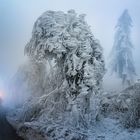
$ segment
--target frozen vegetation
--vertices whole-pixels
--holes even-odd
[[[139,140],[140,138],[139,124],[140,112],[137,108],[140,108],[139,102],[140,94],[139,96],[140,82],[119,93],[107,93],[102,90],[102,80],[105,73],[105,67],[102,48],[91,32],[90,28],[84,19],[85,15],[77,15],[74,10],[71,10],[66,13],[59,11],[48,11],[46,12],[38,18],[34,25],[31,38],[25,49],[25,54],[29,57],[28,62],[21,66],[9,86],[15,100],[19,98],[20,102],[15,102],[15,109],[10,111],[7,115],[7,118],[12,125],[17,129],[17,133],[25,139],[30,140],[113,140],[111,139],[120,140]],[[129,113],[130,118],[127,118]]]
[[[125,10],[119,19],[117,24],[116,27],[116,32],[115,34],[113,47],[111,53],[111,70],[113,74],[115,72],[118,76],[118,77],[122,79],[122,84],[125,86],[129,86],[134,83],[135,75],[136,77],[136,72],[133,59],[132,53],[133,45],[131,41],[131,34],[132,20],[128,12],[128,10]]]

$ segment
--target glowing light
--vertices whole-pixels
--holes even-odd
[[[0,99],[3,99],[4,97],[4,93],[1,89],[0,91]]]
[[[2,80],[0,78],[0,105],[4,103],[3,102],[5,98],[4,85]]]

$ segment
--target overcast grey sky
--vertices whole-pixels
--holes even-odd
[[[137,70],[139,74],[140,68],[140,62],[139,64],[140,56],[139,54],[140,50],[140,38],[139,40],[140,32],[139,28],[140,26],[140,0],[0,0],[0,58],[0,76],[4,79],[9,78],[16,70],[19,64],[23,63],[24,57],[24,52],[23,54],[24,47],[31,37],[31,33],[33,25],[35,21],[41,14],[47,10],[59,10],[66,11],[70,9],[75,9],[78,14],[84,13],[87,14],[86,19],[91,28],[94,35],[100,42],[100,43],[104,49],[104,55],[107,62],[107,56],[108,56],[113,44],[114,34],[115,31],[114,28],[117,22],[117,20],[123,11],[123,10],[127,8],[133,20],[132,36],[132,40],[135,47],[134,52],[134,58],[136,65]]]

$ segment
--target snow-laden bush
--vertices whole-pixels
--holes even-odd
[[[45,80],[45,89],[42,91],[44,95],[40,97],[36,100],[32,99],[32,101],[25,103],[22,108],[20,112],[20,120],[27,121],[39,131],[41,131],[48,136],[54,139],[59,139],[64,138],[68,140],[72,139],[85,140],[88,135],[88,131],[91,127],[96,121],[98,116],[99,106],[100,101],[98,96],[101,92],[102,84],[102,80],[104,73],[104,60],[102,54],[102,49],[98,42],[94,38],[91,32],[89,27],[84,19],[84,15],[77,15],[74,10],[71,10],[66,13],[59,11],[48,11],[39,17],[35,23],[32,34],[32,38],[25,48],[25,52],[30,58],[36,62],[46,64],[47,71],[47,75],[44,76]],[[69,135],[64,135],[66,131]],[[50,128],[52,133],[49,133]]]
[[[122,91],[121,93],[115,92],[114,93],[112,92],[109,93],[104,95],[104,94],[102,95],[101,100],[101,109],[100,107],[101,111],[101,115],[102,114],[106,116],[112,115],[116,117],[114,118],[120,118],[122,114],[127,112],[128,110],[129,103],[128,102],[130,98],[130,97],[129,93],[128,95],[123,93]]]
[[[132,89],[134,90],[133,95],[132,95],[130,103],[128,109],[127,113],[125,113],[123,117],[122,122],[123,123],[125,127],[129,128],[132,127],[137,128],[135,127],[140,127],[140,85],[138,84],[139,85],[135,84],[137,85],[131,86],[136,88]]]
[[[110,117],[119,120],[121,124],[127,128],[133,128],[140,127],[140,83],[135,83],[134,85],[130,86],[124,90],[119,93],[114,93],[103,94],[101,98],[101,105],[100,103],[101,109],[101,114],[105,116],[106,117]]]

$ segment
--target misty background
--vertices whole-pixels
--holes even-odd
[[[140,50],[140,38],[139,40],[140,32],[139,28],[140,26],[140,15],[139,17],[140,9],[140,1],[138,0],[97,0],[25,0],[21,1],[17,0],[0,0],[0,77],[1,81],[7,81],[14,75],[17,70],[18,66],[22,64],[26,59],[24,55],[24,48],[27,43],[30,39],[33,25],[37,18],[44,12],[48,10],[65,11],[65,12],[70,9],[74,9],[79,14],[85,13],[87,15],[86,18],[87,23],[91,26],[91,29],[96,39],[100,40],[100,43],[104,50],[104,55],[106,63],[106,68],[108,68],[108,63],[109,57],[108,57],[113,45],[115,29],[115,25],[117,24],[117,20],[125,9],[128,9],[133,21],[132,36],[132,41],[134,46],[133,55],[136,67],[137,77],[139,77],[140,73],[140,62],[139,64],[140,56],[139,54]],[[105,80],[109,81],[108,78]]]

